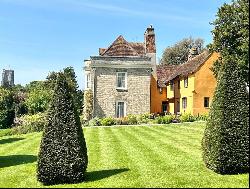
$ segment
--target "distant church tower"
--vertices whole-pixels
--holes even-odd
[[[2,80],[1,85],[4,86],[14,86],[14,70],[7,70],[3,69],[2,78]]]

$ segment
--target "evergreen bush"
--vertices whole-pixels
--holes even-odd
[[[88,162],[87,150],[82,128],[81,129],[80,119],[76,109],[74,103],[70,89],[65,77],[62,73],[58,73],[55,88],[51,104],[48,113],[48,123],[44,130],[44,131],[40,146],[40,150],[38,156],[37,177],[39,181],[46,185],[60,184],[69,183],[76,183],[84,181],[84,174],[86,170]]]
[[[229,59],[224,62],[221,72],[219,74],[218,82],[211,107],[211,109],[202,141],[203,159],[208,168],[220,174],[235,174],[249,172],[249,95],[247,92],[244,80],[236,63],[234,63],[233,59]]]

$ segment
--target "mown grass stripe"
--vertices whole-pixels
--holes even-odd
[[[0,155],[9,154],[10,152],[13,153],[18,153],[16,152],[21,151],[25,149],[28,149],[27,146],[30,146],[31,141],[37,141],[40,137],[41,133],[35,133],[34,135],[34,132],[32,136],[30,135],[27,137],[23,136],[25,135],[19,137],[19,138],[23,138],[22,140],[13,142],[3,145],[0,146]],[[17,138],[15,137],[10,137],[13,138]]]
[[[100,163],[101,153],[100,134],[100,130],[97,128],[93,128],[90,133],[86,133],[85,139],[86,141],[88,156],[88,166],[87,171],[89,171],[95,169],[95,167],[98,167]]]
[[[201,138],[202,134],[198,134],[195,132],[190,133],[186,132],[178,131],[177,129],[169,128],[168,126],[164,127],[161,127],[156,126],[152,127],[148,127],[151,128],[155,131],[153,132],[157,132],[168,135],[169,136],[170,134],[175,137],[175,136],[179,136],[179,138],[183,137],[183,140],[192,141],[192,145],[200,146],[201,140]]]
[[[177,142],[169,140],[161,136],[151,132],[150,131],[148,127],[145,127],[145,128],[138,130],[138,128],[135,128],[135,132],[131,133],[132,135],[133,133],[134,137],[139,137],[140,140],[149,145],[150,145],[150,149],[155,150],[155,153],[158,153],[160,151],[165,151],[171,149],[173,149],[173,152],[170,154],[168,154],[166,155],[170,157],[168,158],[173,158],[172,163],[173,161],[177,161],[177,163],[180,159],[191,160],[196,159],[197,157],[195,153],[195,157],[193,153],[194,152],[189,152],[194,150],[194,148],[189,146],[187,143],[178,144]],[[159,154],[160,156],[162,155],[160,154]],[[182,154],[181,155],[181,156],[178,155]]]
[[[168,140],[175,145],[181,140],[181,146],[191,150],[198,148],[189,144],[196,144],[197,139],[203,135],[195,128],[204,127],[204,125],[193,123],[189,125],[185,124],[176,125],[172,124],[164,126],[146,126],[136,127],[132,126],[126,127],[94,128],[84,128],[85,137],[87,144],[90,163],[87,170],[91,179],[93,175],[98,177],[97,180],[75,184],[70,184],[50,186],[50,188],[59,187],[68,188],[79,187],[83,188],[92,187],[96,188],[107,187],[120,187],[122,188],[129,187],[133,188],[138,187],[158,187],[187,188],[192,187],[196,188],[200,187],[205,188],[220,188],[224,187],[231,188],[249,187],[249,174],[237,175],[219,175],[207,169],[204,165],[202,159],[184,152],[179,149],[167,144]],[[36,162],[21,164],[17,164],[10,167],[4,167],[0,168],[0,187],[8,188],[9,187],[45,187],[36,181]],[[21,136],[27,140],[34,145],[25,144],[21,146],[23,155],[28,154],[36,154],[41,136],[39,134],[32,138],[34,134],[30,134]],[[104,172],[99,162],[106,164],[105,168],[111,167],[110,169],[127,167],[129,171],[118,174],[104,175],[108,172]],[[0,152],[0,156],[7,156],[12,150],[21,147],[15,141],[11,144],[5,155]],[[108,155],[108,159],[101,161],[97,159],[101,157],[101,142],[105,148]],[[161,132],[174,138],[177,137],[177,142],[166,137]],[[99,133],[100,129],[104,129],[103,134]],[[156,132],[149,129],[158,130]],[[2,146],[9,145],[7,143]],[[8,139],[9,137],[3,137]]]
[[[112,133],[113,128],[101,128],[100,130],[101,142],[101,153],[100,166],[94,171],[97,171],[101,173],[107,173],[107,177],[103,178],[102,180],[96,181],[96,184],[101,183],[102,188],[103,187],[118,187],[118,186],[122,187],[123,182],[122,181],[127,175],[129,170],[128,167],[126,155],[122,149],[117,142],[117,140],[116,136]],[[112,180],[112,182],[109,181]]]
[[[136,138],[141,141],[140,146],[144,145],[149,146],[148,151],[150,151],[150,155],[152,160],[156,162],[161,164],[165,164],[166,167],[158,167],[159,170],[155,170],[162,173],[162,175],[168,176],[176,182],[171,182],[171,186],[169,185],[169,181],[162,182],[160,187],[164,186],[173,187],[179,186],[180,187],[194,187],[198,185],[192,185],[198,182],[201,186],[205,186],[204,182],[197,179],[200,174],[206,175],[207,171],[201,161],[196,159],[189,155],[185,154],[177,149],[172,149],[168,146],[165,150],[164,147],[155,145],[154,140],[148,139],[148,136],[140,135],[142,134],[136,131],[131,131],[126,134]],[[155,183],[159,182],[159,178],[155,178]],[[167,175],[165,175],[165,171],[167,171]],[[190,182],[190,180],[194,180],[194,182]],[[193,183],[189,186],[188,185],[189,183]],[[181,173],[177,171],[182,170]],[[188,176],[192,175],[193,177]],[[151,177],[154,178],[154,176]]]
[[[180,181],[179,185],[180,184],[185,184],[185,178],[180,177],[178,174],[174,174],[175,172],[175,167],[170,166],[162,156],[162,154],[151,146],[152,142],[151,140],[148,140],[148,142],[145,142],[145,138],[139,134],[134,130],[127,129],[123,129],[121,133],[126,137],[128,141],[132,141],[132,145],[135,150],[135,152],[131,154],[134,158],[136,156],[139,160],[135,161],[135,162],[138,167],[141,174],[140,179],[144,178],[144,187],[151,187],[155,186],[157,187],[161,187],[165,185],[170,184],[174,186],[177,183],[172,183],[171,180],[167,180],[163,177],[170,176]],[[165,171],[169,171],[167,175],[164,175]],[[165,180],[162,182],[163,178]]]
[[[181,134],[177,132],[169,132],[168,128],[164,127],[144,127],[144,128],[139,131],[140,132],[144,132],[142,131],[148,132],[152,135],[156,136],[156,138],[161,137],[164,139],[162,142],[171,141],[175,141],[176,143],[177,144],[187,146],[195,149],[200,150],[201,145],[201,141],[200,137],[194,138],[195,137],[186,136],[185,134]]]
[[[109,131],[111,132],[114,139],[115,142],[116,140],[116,149],[117,153],[116,160],[117,161],[123,165],[124,168],[129,170],[123,174],[123,179],[124,179],[128,182],[124,183],[120,181],[119,180],[120,186],[116,186],[119,187],[142,187],[142,184],[139,178],[141,174],[140,175],[140,171],[138,168],[134,163],[134,158],[131,158],[131,155],[128,149],[127,150],[128,144],[127,146],[126,140],[123,135],[119,135],[120,129],[118,128],[113,128]]]

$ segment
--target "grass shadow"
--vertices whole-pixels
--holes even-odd
[[[96,181],[106,178],[119,174],[130,170],[126,168],[122,168],[124,169],[118,169],[104,170],[98,171],[86,172],[85,178],[85,182],[89,182]]]
[[[32,163],[36,161],[37,161],[37,156],[31,155],[11,155],[7,156],[0,156],[0,168],[8,167],[13,166],[19,165],[21,164]]]
[[[19,141],[25,139],[23,138],[7,138],[9,139],[4,139],[0,140],[0,144],[12,143],[13,142]]]

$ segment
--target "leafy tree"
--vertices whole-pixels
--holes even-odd
[[[47,90],[40,89],[36,89],[28,93],[28,96],[26,101],[25,102],[26,107],[27,105],[28,111],[29,113],[34,114],[39,112],[43,112],[47,110],[49,106],[49,104],[51,100],[51,95],[49,91]]]
[[[225,59],[218,77],[218,82],[214,96],[210,112],[203,139],[202,141],[203,157],[205,164],[209,169],[221,174],[230,174],[245,173],[249,171],[249,95],[246,90],[246,86],[244,82],[239,65],[235,62],[234,55],[230,58]]]
[[[69,183],[75,183],[80,182],[84,180],[84,173],[87,167],[88,161],[86,144],[80,122],[80,119],[75,107],[71,93],[71,89],[63,73],[58,73],[54,92],[51,105],[48,114],[48,124],[45,128],[42,139],[38,156],[38,163],[37,174],[38,180],[46,185]]]
[[[47,110],[49,106],[50,100],[51,102],[52,91],[51,89],[47,87],[44,81],[34,81],[32,82],[26,86],[26,90],[28,91],[27,98],[25,101],[25,105],[27,106],[28,110],[29,113],[34,114],[39,112],[43,112]]]
[[[190,37],[191,38],[185,38],[177,43],[170,47],[167,47],[163,53],[163,54],[161,62],[163,64],[176,65],[184,63],[188,60],[188,57],[190,49],[193,46],[197,46],[199,49],[199,51],[203,51],[204,49],[204,40],[200,38],[194,39]]]
[[[214,30],[212,31],[213,37],[213,43],[209,45],[210,50],[220,52],[223,59],[227,59],[229,56],[234,58],[234,63],[239,64],[241,72],[245,79],[245,82],[249,85],[249,76],[248,78],[249,72],[249,0],[236,0],[229,4],[224,4],[218,11],[216,20],[211,24],[214,25]]]
[[[10,128],[14,121],[15,116],[14,105],[14,100],[12,91],[7,89],[1,88],[0,89],[0,129],[3,129]]]

